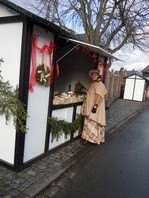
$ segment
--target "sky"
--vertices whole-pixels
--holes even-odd
[[[117,51],[119,52],[115,53],[115,56],[120,59],[124,61],[123,62],[119,61],[113,61],[112,64],[111,69],[114,69],[116,71],[120,71],[118,70],[122,67],[128,71],[134,70],[138,71],[142,71],[143,69],[149,65],[149,53],[148,55],[136,49],[134,51],[130,48],[126,51],[127,50],[121,51]]]
[[[115,53],[114,56],[115,56],[123,61],[124,62],[118,61],[113,61],[112,64],[111,69],[113,69],[115,71],[119,71],[121,67],[122,67],[128,71],[134,70],[138,71],[142,71],[145,67],[149,65],[149,54],[147,55],[140,51],[136,49],[134,51],[130,48],[126,50],[121,50]],[[24,3],[26,0],[10,0],[11,2],[16,3],[21,6],[26,6],[29,4]],[[35,2],[35,0],[28,0],[30,2]]]

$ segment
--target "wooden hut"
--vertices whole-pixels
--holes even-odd
[[[137,74],[132,75],[128,76],[125,79],[124,98],[123,96],[124,99],[139,101],[143,101],[145,99],[146,85],[147,79],[146,79],[143,77]]]

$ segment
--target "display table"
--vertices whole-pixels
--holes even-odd
[[[58,106],[60,105],[73,104],[81,102],[83,102],[83,101],[85,97],[84,95],[80,95],[76,96],[77,95],[71,95],[73,96],[66,95],[65,97],[57,96],[54,97],[53,102],[54,107],[55,106],[59,105]]]

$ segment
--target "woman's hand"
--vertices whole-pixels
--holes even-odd
[[[92,113],[96,113],[98,106],[99,105],[95,104],[94,105],[92,109]]]

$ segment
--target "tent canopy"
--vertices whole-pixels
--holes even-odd
[[[66,39],[66,40],[78,45],[83,46],[81,47],[86,47],[90,49],[90,51],[92,51],[98,54],[100,54],[106,57],[108,57],[114,59],[118,61],[123,61],[114,56],[113,55],[102,48],[101,47],[86,43],[86,42],[81,41],[69,38],[63,37],[61,38],[65,39]]]

